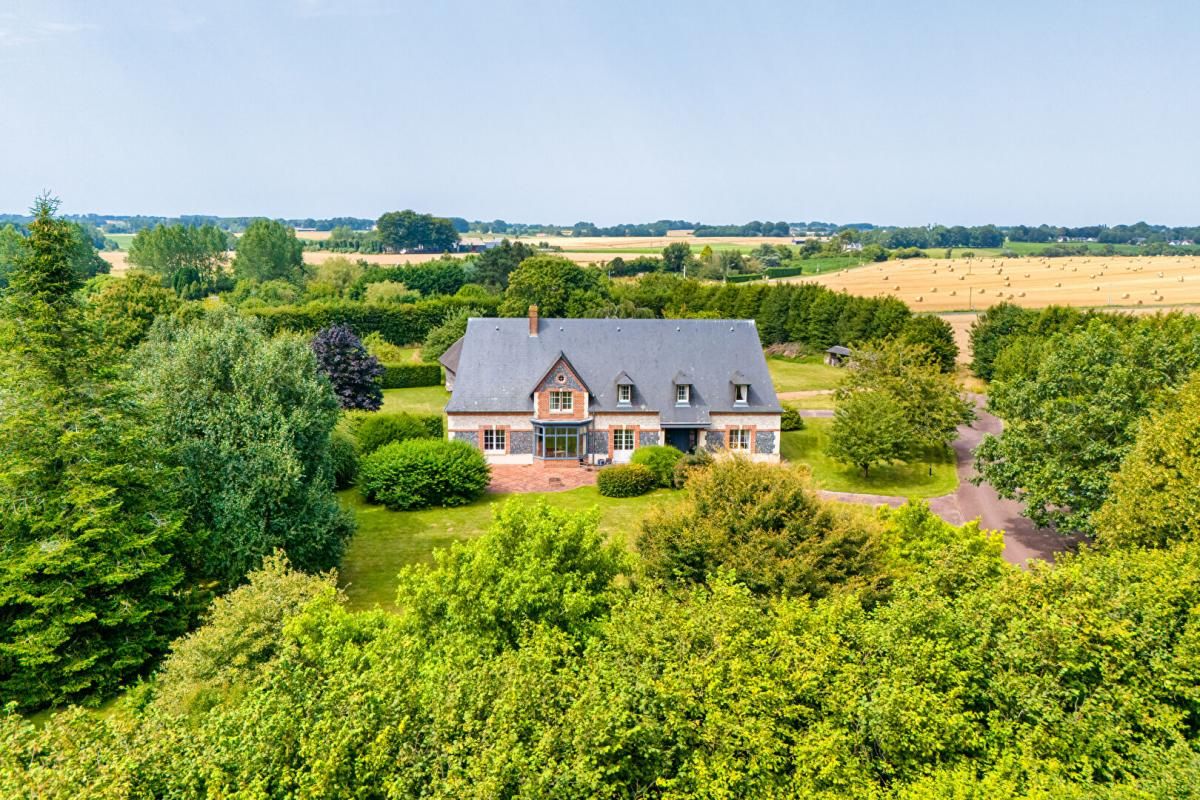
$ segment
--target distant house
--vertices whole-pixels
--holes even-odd
[[[852,352],[846,347],[840,345],[836,345],[827,349],[824,363],[831,366],[835,366],[839,367],[844,365]]]
[[[687,452],[697,448],[737,450],[757,461],[779,461],[781,412],[753,320],[540,319],[532,306],[528,318],[472,318],[464,338],[441,359],[454,393],[446,407],[448,437],[480,446],[491,463],[532,463],[536,461],[624,462],[641,446],[666,444]]]

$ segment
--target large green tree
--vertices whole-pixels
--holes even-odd
[[[103,354],[95,351],[78,295],[81,276],[76,266],[77,241],[74,227],[54,216],[56,202],[44,197],[38,201],[0,309],[0,584],[0,696],[26,709],[77,699],[98,700],[145,667],[184,626],[180,566],[175,554],[181,539],[176,477],[148,432],[139,406],[122,383],[115,381]]]
[[[198,575],[232,586],[274,549],[284,549],[292,563],[303,569],[326,569],[337,563],[353,525],[334,497],[329,441],[340,410],[329,380],[320,374],[308,343],[298,335],[266,336],[257,324],[229,309],[220,309],[190,323],[173,320],[157,326],[136,356],[140,382],[154,411],[157,438],[172,449],[182,470],[190,536],[190,559]]]
[[[143,340],[158,317],[171,314],[180,307],[181,302],[173,291],[164,287],[158,277],[139,271],[131,271],[123,278],[105,277],[103,286],[89,296],[85,308],[86,316],[93,327],[99,345],[110,348],[117,354],[129,351]]]
[[[535,256],[524,261],[518,269],[511,274],[500,313],[506,316],[520,316],[526,314],[530,305],[537,305],[542,318],[591,316],[611,300],[601,271],[590,267],[583,267],[561,256]]]
[[[507,286],[510,274],[525,260],[539,254],[536,248],[518,241],[503,239],[500,244],[487,250],[470,263],[467,279],[498,290]]]
[[[239,280],[246,279],[264,282],[278,279],[296,283],[300,282],[304,276],[303,245],[295,235],[294,229],[277,221],[259,218],[253,221],[238,239],[232,267],[234,274]]]
[[[229,246],[227,234],[214,225],[193,226],[164,224],[140,230],[133,238],[127,256],[129,263],[143,268],[161,277],[164,282],[175,287],[181,294],[195,295],[211,289],[224,272]]]
[[[857,390],[839,399],[830,433],[827,451],[832,458],[859,467],[867,478],[872,465],[902,460],[910,453],[913,434],[903,409],[892,395],[880,389]]]
[[[905,324],[901,333],[901,340],[908,344],[925,347],[941,370],[946,373],[952,373],[956,370],[959,347],[955,341],[952,327],[943,319],[934,315],[926,314],[911,317]]]
[[[412,250],[416,249],[443,252],[451,249],[459,240],[459,234],[450,220],[426,214],[419,214],[411,210],[384,213],[376,223],[377,234],[384,247],[391,251]]]

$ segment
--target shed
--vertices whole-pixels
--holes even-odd
[[[831,366],[844,366],[851,354],[850,349],[844,346],[836,345],[827,349],[824,363]]]

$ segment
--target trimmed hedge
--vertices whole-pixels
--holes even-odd
[[[382,389],[392,389],[431,386],[440,385],[443,381],[441,368],[440,364],[414,363],[386,363],[382,365],[384,370],[380,380]]]
[[[801,267],[771,267],[764,270],[767,277],[772,279],[777,278],[789,277],[802,274],[804,269]]]
[[[741,283],[764,279],[764,274],[757,274],[731,275],[725,278],[725,283]]]
[[[410,510],[438,505],[446,507],[465,505],[482,494],[490,482],[490,469],[481,451],[466,442],[441,439],[417,439],[387,444],[362,459],[359,471],[359,488],[368,502],[385,504],[391,510]]]
[[[606,467],[600,470],[597,477],[597,485],[599,493],[604,496],[618,498],[639,496],[651,491],[657,484],[656,475],[647,466],[640,464],[626,464]]]
[[[673,478],[675,465],[684,455],[681,451],[673,447],[665,445],[653,445],[636,448],[631,458],[631,463],[645,466],[653,472],[660,487],[669,488],[673,487]]]
[[[441,415],[431,414],[416,414],[408,412],[378,413],[367,416],[358,423],[355,433],[357,439],[359,451],[364,454],[368,454],[388,444],[415,439],[439,439],[444,436],[443,421]]]
[[[340,429],[335,429],[331,435],[330,442],[330,456],[334,481],[334,489],[339,490],[348,488],[355,482],[358,466],[358,447],[353,436]]]
[[[271,334],[281,331],[311,332],[337,324],[346,324],[361,338],[375,331],[392,344],[401,345],[424,341],[429,332],[455,310],[465,307],[474,307],[494,315],[499,304],[499,297],[469,298],[442,297],[413,303],[367,303],[341,300],[252,309],[250,313],[260,319],[266,331]]]

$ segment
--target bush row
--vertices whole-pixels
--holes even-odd
[[[281,331],[313,332],[336,324],[347,324],[360,338],[376,332],[392,344],[405,345],[423,341],[430,330],[459,308],[468,307],[481,308],[494,314],[500,298],[486,297],[456,298],[444,297],[412,303],[387,304],[343,301],[312,302],[305,304],[258,308],[251,312],[260,319],[267,332],[272,334]]]
[[[763,270],[768,278],[782,278],[803,274],[803,267],[772,267]]]
[[[383,363],[384,372],[381,377],[381,384],[383,389],[392,389],[431,386],[441,385],[442,381],[442,372],[439,364],[411,363]]]
[[[742,283],[752,281],[761,280],[764,276],[760,273],[753,274],[733,275],[726,276],[725,281],[727,283]]]

